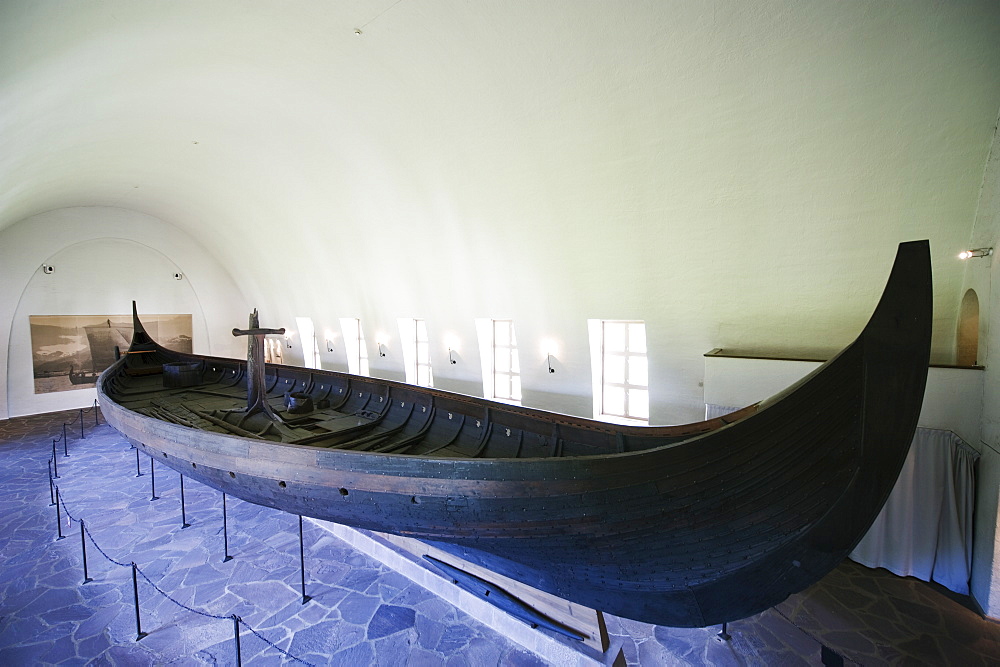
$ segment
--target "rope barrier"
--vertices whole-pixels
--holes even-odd
[[[218,615],[192,608],[180,602],[158,587],[142,570],[137,568],[138,573],[158,592],[172,602],[182,608],[193,613],[210,618],[222,620],[227,620],[232,617],[228,616]]]
[[[316,667],[303,659],[297,657],[268,640],[261,635],[241,618],[239,618],[238,622],[243,625],[254,635],[260,639],[265,643],[283,654],[287,657],[310,667]]]
[[[67,516],[71,521],[75,522],[79,522],[80,520],[72,515],[67,508],[64,500],[60,496],[59,500]]]
[[[139,575],[157,592],[181,608],[185,610],[204,617],[219,620],[229,620],[235,617],[214,614],[193,608],[177,600],[161,588],[148,577],[134,562],[126,563],[118,561],[107,554],[98,543],[83,520],[72,515],[61,495],[57,493],[57,499],[58,503],[66,513],[67,519],[71,522],[80,523],[83,531],[100,554],[108,561],[120,567],[131,568]],[[271,647],[278,651],[289,659],[314,667],[312,664],[288,652],[267,639],[241,618],[237,617],[237,622],[243,625],[255,636]],[[140,640],[146,633],[139,632]]]
[[[96,541],[89,529],[85,527],[85,532],[93,545],[104,558],[116,565],[127,568],[132,566],[130,563],[124,563],[116,560],[108,555],[100,546]]]

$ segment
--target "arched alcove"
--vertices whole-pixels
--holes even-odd
[[[968,289],[964,295],[961,303],[959,317],[956,344],[957,348],[956,363],[961,366],[977,366],[978,358],[979,326],[979,299],[974,289]]]
[[[68,245],[45,259],[45,265],[54,267],[50,273],[40,269],[35,272],[20,296],[11,322],[7,366],[7,393],[9,414],[30,414],[75,406],[92,400],[96,394],[92,385],[77,387],[68,385],[60,389],[39,389],[34,371],[35,363],[57,363],[73,356],[79,342],[57,335],[51,344],[43,345],[34,341],[30,321],[31,316],[105,316],[118,322],[129,322],[131,299],[138,299],[140,311],[170,314],[188,314],[192,316],[193,338],[202,349],[210,349],[209,333],[201,304],[190,281],[173,277],[183,274],[178,266],[159,250],[128,239],[106,237],[87,240]],[[52,325],[39,325],[41,330]]]

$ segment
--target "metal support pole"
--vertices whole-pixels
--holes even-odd
[[[69,456],[68,452],[67,437],[66,427],[67,425],[65,422],[63,425],[63,430],[64,452],[64,456],[67,457]]]
[[[132,571],[133,587],[136,623],[137,634],[136,641],[140,640],[148,634],[141,630],[139,606],[137,579],[137,565],[132,561]]]
[[[137,472],[136,477],[141,477],[142,475],[140,465],[139,452],[138,447],[135,447],[136,453],[136,468]]]
[[[52,444],[52,463],[54,472],[53,476],[56,480],[60,478],[58,474],[57,464],[56,443],[58,439],[53,439]]]
[[[306,594],[305,579],[304,556],[303,529],[303,519],[300,514],[298,518],[299,525],[300,559],[301,584],[302,598],[302,605],[306,604],[312,598]]]
[[[82,583],[85,584],[92,581],[88,574],[86,545],[85,532],[85,525],[83,519],[80,520],[82,553],[83,563],[84,579]]]
[[[150,465],[151,487],[151,496],[150,501],[154,501],[159,499],[155,492],[155,475],[154,458],[150,455]]]
[[[241,667],[242,663],[241,659],[240,632],[239,626],[240,618],[234,614],[232,617],[234,624],[234,635],[235,639],[237,667]]]
[[[60,504],[60,497],[59,490],[58,486],[55,487],[56,499],[57,530],[57,541],[65,538],[61,531],[61,515],[59,506]]]
[[[722,625],[722,628],[720,632],[717,636],[723,641],[730,641],[732,637],[727,631],[727,623],[724,622]]]
[[[81,407],[79,416],[81,432],[81,439],[85,439],[84,430],[84,422],[83,417],[84,411]]]
[[[55,505],[54,486],[52,471],[52,460],[48,460],[48,471],[50,491],[50,506]]]
[[[227,518],[226,499],[226,495],[224,492],[222,497],[223,519],[224,547],[224,557],[223,562],[226,562],[232,559],[228,551],[228,539]]]
[[[186,522],[185,507],[184,484],[184,478],[183,474],[180,474],[180,496],[181,504],[182,524],[181,528],[183,529],[191,526]]]
[[[95,414],[95,427],[99,426],[100,425],[99,418],[98,403],[96,399],[95,399],[93,407]]]

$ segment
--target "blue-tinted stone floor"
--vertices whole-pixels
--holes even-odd
[[[109,426],[92,427],[93,413],[86,414],[86,439],[79,439],[79,425],[69,428],[68,459],[58,449],[59,487],[68,511],[86,521],[88,531],[108,556],[122,563],[136,562],[144,575],[174,599],[161,595],[141,576],[138,583],[142,629],[149,634],[137,642],[131,568],[112,564],[87,540],[90,583],[83,584],[80,525],[62,516],[63,540],[56,540],[56,508],[50,505],[47,466],[53,440],[79,412],[70,411],[0,421],[0,665],[64,664],[69,665],[236,665],[233,613],[267,641],[241,626],[241,657],[246,665],[296,664],[274,646],[315,665],[539,665],[543,661],[436,596],[306,521],[305,538],[308,604],[301,602],[297,517],[230,498],[227,502],[230,562],[223,562],[222,494],[190,480],[184,482],[188,528],[181,528],[178,474],[159,464],[156,470],[157,500],[151,501],[149,458],[140,454],[142,476],[137,478],[135,450]],[[818,584],[759,615],[730,624],[731,642],[716,638],[719,628],[674,629],[607,616],[608,631],[630,665],[822,665],[822,647],[846,665],[923,664],[987,665],[1000,663],[1000,628],[927,584],[846,562]],[[226,618],[210,618],[179,606],[175,601],[203,613]]]
[[[222,494],[191,480],[184,480],[187,529],[181,529],[179,474],[159,464],[155,472],[157,500],[151,501],[150,458],[140,454],[142,477],[136,477],[136,453],[118,433],[106,425],[93,428],[93,413],[86,414],[86,439],[80,440],[78,424],[69,429],[69,458],[58,447],[59,491],[72,517],[82,518],[97,544],[110,558],[127,564],[135,561],[143,574],[180,604],[224,619],[206,617],[187,610],[160,594],[141,575],[138,581],[141,627],[148,635],[137,641],[131,569],[108,562],[87,539],[88,583],[83,584],[80,525],[62,516],[63,540],[56,539],[56,508],[51,506],[47,467],[52,439],[77,412],[66,412],[0,421],[0,665],[63,664],[67,665],[236,664],[233,613],[269,642],[312,665],[539,665],[537,657],[395,572],[357,551],[307,520],[303,525],[309,602],[302,605],[297,516],[227,497],[228,550],[234,559],[224,562]],[[241,626],[241,659],[245,665],[297,664]]]

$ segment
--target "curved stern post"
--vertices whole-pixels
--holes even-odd
[[[129,352],[135,351],[140,346],[144,346],[155,345],[155,343],[146,331],[137,313],[136,301],[132,300],[133,333],[132,340],[129,348]]]

